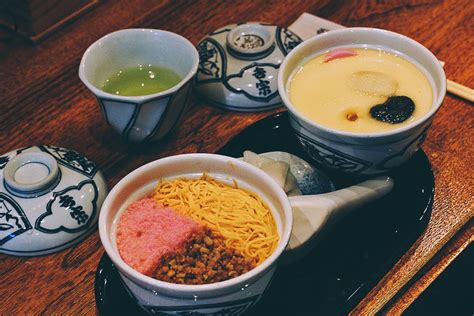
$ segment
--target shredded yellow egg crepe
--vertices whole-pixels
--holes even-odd
[[[213,230],[221,234],[225,239],[226,246],[234,248],[247,257],[254,258],[258,265],[272,254],[278,244],[279,238],[274,218],[268,206],[257,194],[238,187],[234,180],[234,187],[224,184],[204,174],[200,179],[191,179],[181,178],[170,180],[161,180],[153,193],[153,197],[156,201],[172,208],[181,213],[189,216]]]

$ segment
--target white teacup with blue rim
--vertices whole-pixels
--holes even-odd
[[[382,174],[404,163],[420,148],[435,114],[441,105],[446,92],[446,79],[445,74],[438,60],[429,50],[419,43],[403,35],[384,30],[371,28],[349,28],[332,31],[318,35],[304,42],[291,51],[282,64],[280,70],[278,80],[278,89],[281,97],[290,114],[290,122],[299,142],[310,157],[324,167],[357,176],[364,176]],[[303,114],[289,98],[289,83],[294,73],[309,59],[335,49],[336,48],[371,47],[394,53],[412,61],[427,78],[431,85],[433,95],[431,107],[428,112],[416,120],[398,128],[368,133],[344,131],[318,123]]]
[[[186,110],[192,83],[197,70],[199,60],[197,50],[186,38],[171,32],[153,29],[123,29],[109,34],[99,39],[86,50],[82,58],[79,69],[79,76],[82,81],[95,95],[105,119],[125,140],[133,142],[147,142],[159,140],[169,133],[179,122]],[[133,69],[140,71],[146,76],[140,84],[144,89],[146,85],[153,84],[150,79],[157,80],[160,71],[171,72],[174,77],[174,83],[168,83],[164,90],[136,90],[132,93],[125,93],[117,89],[111,90],[106,88],[107,84],[117,76],[128,74],[127,84],[131,83],[130,78],[136,78],[137,73],[133,73]]]

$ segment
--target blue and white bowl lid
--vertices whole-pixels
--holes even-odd
[[[83,239],[95,229],[101,205],[107,194],[107,186],[105,180],[96,164],[75,151],[55,146],[32,146],[15,150],[0,156],[0,253],[21,256],[30,256],[43,255],[59,251],[77,243]]]
[[[207,35],[197,46],[200,60],[196,80],[196,91],[214,105],[227,110],[248,112],[269,110],[282,105],[277,86],[278,70],[285,56],[302,41],[297,35],[287,29],[269,24],[252,22],[227,25]]]

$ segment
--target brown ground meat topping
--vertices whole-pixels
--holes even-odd
[[[206,228],[195,234],[186,242],[182,251],[172,252],[163,256],[157,269],[153,272],[152,277],[167,282],[181,284],[207,284],[222,281],[236,277],[254,268],[255,266],[255,260],[245,257],[237,251],[229,248],[225,246],[223,237],[213,232],[208,228]]]

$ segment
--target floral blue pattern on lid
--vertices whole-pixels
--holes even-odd
[[[33,146],[15,150],[0,156],[0,253],[21,256],[30,256],[43,255],[59,251],[79,242],[95,229],[100,207],[107,193],[107,188],[105,180],[95,164],[77,152],[56,146]]]
[[[199,66],[196,81],[196,91],[214,105],[227,110],[248,112],[269,110],[281,106],[281,101],[277,87],[277,80],[279,67],[285,56],[302,41],[297,35],[286,29],[273,25],[255,22],[228,25],[211,33],[200,42],[197,47],[199,54]]]

